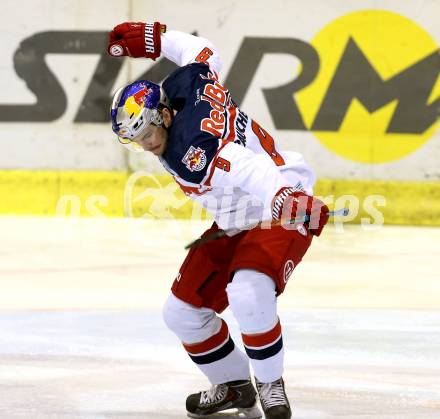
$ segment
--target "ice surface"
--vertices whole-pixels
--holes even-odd
[[[41,418],[66,419],[75,418],[168,419],[185,417],[184,402],[187,394],[207,387],[208,383],[194,366],[173,334],[166,329],[159,311],[184,254],[183,246],[203,230],[207,223],[157,222],[140,220],[28,218],[2,217],[0,221],[1,248],[0,257],[0,419]],[[440,229],[391,227],[369,232],[351,225],[343,234],[331,229],[313,243],[311,251],[295,271],[287,290],[279,302],[286,352],[285,380],[294,411],[294,419],[345,418],[397,419],[440,418],[440,295],[438,250],[440,242]],[[224,314],[236,343],[241,345],[235,322],[228,311]]]

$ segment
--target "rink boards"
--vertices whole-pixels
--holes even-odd
[[[0,172],[0,198],[0,214],[45,215],[122,216],[158,219],[190,219],[197,220],[206,218],[206,214],[197,204],[193,204],[183,193],[169,175],[140,171],[132,173],[122,172],[70,171],[40,171],[13,170]],[[433,225],[440,225],[440,182],[403,182],[405,181],[319,179],[313,193],[323,198],[330,208],[350,208],[350,215],[342,221],[348,223]]]

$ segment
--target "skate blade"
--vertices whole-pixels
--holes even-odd
[[[229,418],[244,419],[261,419],[262,415],[258,407],[256,405],[250,408],[239,408],[229,409],[216,413],[208,415],[200,415],[187,412],[187,416],[191,418],[198,419],[225,419]]]

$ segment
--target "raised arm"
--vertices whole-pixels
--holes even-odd
[[[115,57],[130,56],[136,58],[150,58],[154,60],[162,55],[175,63],[179,66],[183,66],[195,62],[203,62],[209,65],[213,71],[218,73],[221,68],[221,64],[218,52],[216,48],[211,42],[204,38],[174,30],[167,30],[166,26],[158,22],[151,23],[133,22],[125,22],[114,27],[109,34],[108,50],[109,54]]]
[[[175,30],[171,30],[162,34],[161,39],[162,51],[162,55],[175,63],[179,66],[183,66],[193,62],[203,62],[209,65],[211,69],[218,73],[222,66],[217,48],[208,40],[205,38],[196,36]]]

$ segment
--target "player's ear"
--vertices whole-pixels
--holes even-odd
[[[162,110],[163,121],[165,128],[169,128],[171,124],[172,120],[173,117],[172,112],[170,109],[165,107]]]

